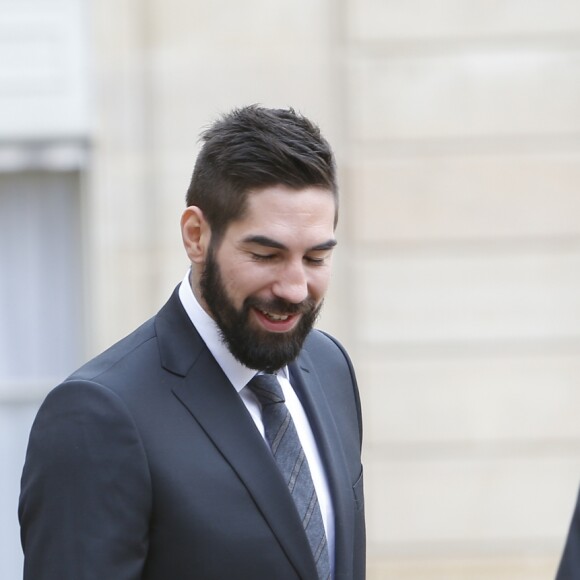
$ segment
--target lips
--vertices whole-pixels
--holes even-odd
[[[255,307],[253,310],[260,325],[266,330],[273,332],[286,332],[294,328],[300,318],[300,314],[294,314],[274,312],[263,310]]]
[[[273,321],[283,321],[287,320],[290,316],[291,315],[285,314],[279,314],[261,310],[260,312],[269,319]]]

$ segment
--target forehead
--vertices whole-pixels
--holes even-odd
[[[319,187],[306,187],[302,189],[293,189],[284,185],[276,185],[249,193],[244,218],[250,221],[260,220],[267,217],[272,218],[278,217],[284,221],[290,221],[306,225],[311,222],[326,221],[330,216],[334,227],[334,219],[336,211],[336,202],[334,194],[330,190]]]
[[[330,190],[317,187],[307,187],[303,189],[296,190],[283,185],[276,185],[248,193],[245,211],[241,218],[231,223],[226,235],[241,236],[251,233],[262,235],[267,235],[275,239],[279,237],[288,237],[295,238],[300,236],[313,237],[323,237],[327,239],[333,236],[336,210],[336,202],[334,194]]]

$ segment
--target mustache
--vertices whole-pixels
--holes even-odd
[[[307,298],[303,301],[299,303],[292,303],[280,298],[276,298],[269,300],[260,299],[256,297],[248,297],[244,302],[244,309],[247,310],[254,308],[276,314],[308,314],[316,309],[316,302],[311,298]]]

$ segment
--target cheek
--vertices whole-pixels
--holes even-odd
[[[328,289],[330,282],[331,273],[330,268],[322,268],[316,272],[311,278],[310,285],[310,291],[314,298],[319,301],[324,297]]]
[[[233,300],[237,307],[241,307],[245,299],[252,295],[259,294],[262,289],[268,285],[268,276],[263,268],[257,268],[255,264],[251,263],[240,263],[230,269],[227,275],[222,272],[225,287],[231,299]]]

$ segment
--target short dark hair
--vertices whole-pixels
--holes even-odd
[[[230,222],[242,216],[245,210],[247,197],[250,191],[276,185],[284,185],[297,190],[311,186],[329,190],[334,195],[336,207],[335,226],[338,213],[338,192],[334,157],[330,146],[316,125],[292,109],[270,109],[253,105],[237,109],[223,116],[201,135],[203,144],[197,159],[186,198],[187,206],[198,206],[203,212],[212,230],[213,241],[220,239]]]

